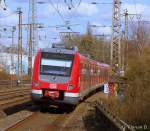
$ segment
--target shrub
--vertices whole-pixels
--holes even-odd
[[[150,107],[150,69],[150,46],[146,46],[144,49],[144,51],[140,56],[136,55],[133,56],[129,58],[128,68],[126,73],[126,77],[128,78],[128,83],[129,85],[126,90],[124,96],[125,94],[125,101],[121,108],[121,113],[122,119],[123,119],[132,124],[149,124],[150,126],[150,115],[149,111]]]

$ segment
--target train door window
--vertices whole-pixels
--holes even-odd
[[[97,74],[99,77],[100,70],[98,66],[97,70]]]
[[[96,66],[94,66],[94,73],[95,77],[97,73],[96,69]]]
[[[100,74],[100,69],[98,67],[97,71],[99,77]]]
[[[95,74],[97,77],[97,66],[95,66]]]
[[[100,67],[98,70],[98,74],[100,77]]]
[[[91,67],[90,72],[90,74],[93,75],[93,69]]]
[[[82,68],[82,75],[86,75],[86,71],[87,73],[86,69],[87,68]]]

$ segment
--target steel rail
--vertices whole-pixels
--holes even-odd
[[[36,113],[38,112],[33,112],[33,113],[22,119],[16,122],[11,125],[10,125],[4,129],[2,130],[5,131],[6,131],[17,128],[19,126],[26,121],[27,121],[31,119],[38,114]]]

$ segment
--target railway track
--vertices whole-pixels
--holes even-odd
[[[54,130],[58,130],[62,128],[64,126],[62,126],[64,121],[67,117],[68,114],[65,114],[65,112],[61,113],[59,113],[59,110],[56,114],[52,112],[48,113],[42,113],[38,111],[39,112],[33,112],[29,114],[26,115],[28,116],[25,116],[17,121],[13,122],[14,123],[2,129],[2,131],[19,131],[34,130],[36,131],[38,128],[38,131],[43,131],[48,130],[50,129],[56,131]],[[51,108],[50,108],[50,109],[54,110]]]
[[[24,122],[30,119],[32,119],[32,117],[35,117],[33,116],[37,114],[35,113],[21,112],[20,114],[24,116],[21,117],[23,118],[21,118],[16,121],[11,122],[8,126],[3,126],[5,127],[0,128],[0,130],[6,131],[12,129],[13,129],[20,125]],[[26,114],[24,115],[22,114]],[[10,117],[9,119],[11,119]],[[16,116],[17,116],[17,115],[16,114]],[[1,124],[1,126],[2,126],[2,125]]]
[[[51,106],[44,112],[37,111],[29,112],[30,115],[26,115],[22,118],[18,120],[14,121],[12,118],[13,123],[11,123],[11,125],[6,127],[1,130],[4,131],[31,131],[38,131],[47,131],[51,130],[56,131],[61,131],[65,130],[69,131],[76,130],[80,131],[89,130],[98,130],[109,131],[111,125],[111,130],[120,131],[122,130],[117,128],[119,127],[112,121],[105,120],[107,117],[101,117],[100,121],[98,121],[95,119],[97,115],[98,115],[101,113],[105,116],[105,112],[101,111],[99,108],[95,109],[95,106],[92,106],[94,102],[98,99],[105,99],[105,98],[104,94],[100,93],[96,93],[96,94],[88,98],[84,101],[79,104],[76,108],[76,109],[71,112],[68,113],[64,110],[63,112],[60,108],[53,106]],[[86,115],[87,117],[90,113],[88,112],[93,112],[91,116],[95,118],[94,119],[88,118],[87,120]],[[94,112],[96,113],[94,116]],[[13,118],[16,119],[16,118],[17,117]],[[104,124],[106,125],[101,125]],[[1,126],[1,122],[0,124]]]
[[[10,81],[12,80],[0,80],[0,85],[4,85],[13,83],[14,85],[16,82],[16,80]],[[27,84],[31,82],[28,80],[22,80],[23,85],[24,84]]]
[[[24,80],[19,84],[17,84],[17,80],[12,80],[14,81],[8,80],[0,80],[0,90],[7,89],[8,88],[12,88],[21,87],[30,86],[31,85],[29,80]]]
[[[64,111],[64,112],[59,111],[59,109],[54,107],[50,107],[46,113],[43,113],[39,111],[37,112],[29,112],[29,114],[25,115],[18,120],[14,121],[13,119],[12,122],[6,127],[2,129],[5,131],[17,131],[36,130],[37,128],[38,127],[33,125],[37,125],[39,126],[38,130],[41,131],[50,130],[50,129],[55,131],[60,130],[85,130],[85,125],[83,113],[86,112],[87,108],[92,107],[96,108],[96,114],[100,116],[106,116],[104,117],[100,117],[100,119],[110,119],[108,120],[110,121],[106,120],[108,125],[111,125],[111,129],[112,128],[119,131],[125,128],[129,129],[128,128],[128,127],[122,123],[118,122],[116,122],[116,119],[111,118],[109,114],[108,116],[106,115],[111,113],[106,112],[106,109],[102,108],[104,106],[99,104],[97,107],[95,104],[93,104],[96,99],[100,96],[100,100],[105,97],[101,92],[99,96],[95,95],[91,96],[84,101],[72,112],[68,114],[68,113]],[[0,107],[1,109],[5,109],[19,104],[25,103],[30,101],[30,93],[31,91],[30,84],[24,84],[26,85],[25,87],[22,83],[22,86],[11,88],[4,88],[0,90]],[[4,83],[0,85],[10,84],[9,82],[5,81]]]
[[[9,88],[1,90],[0,91],[0,109],[4,109],[14,106],[18,104],[20,104],[30,101],[30,90],[31,92],[30,86],[27,86],[25,87]]]

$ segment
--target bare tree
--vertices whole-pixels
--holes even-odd
[[[131,28],[132,26],[131,33],[131,37],[130,37],[132,40],[132,42],[134,45],[138,54],[141,55],[143,53],[143,49],[145,45],[149,44],[150,40],[150,26],[148,25],[143,21],[139,21],[136,23],[132,23]]]

